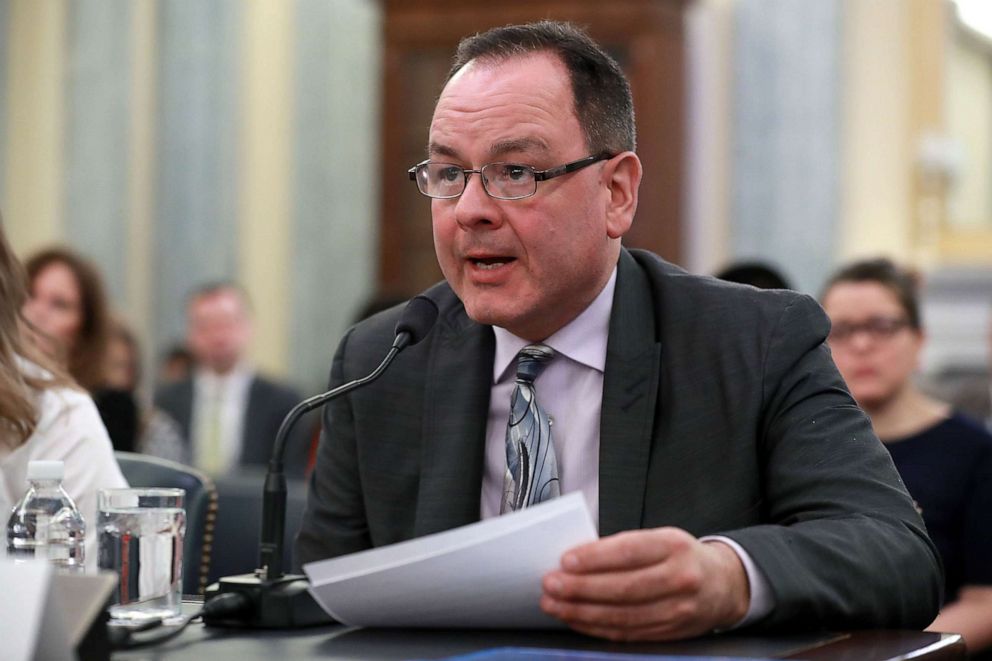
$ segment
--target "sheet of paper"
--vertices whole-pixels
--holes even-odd
[[[524,510],[406,542],[305,565],[304,569],[311,583],[310,592],[331,616],[342,623],[361,626],[406,627],[546,628],[562,627],[561,623],[543,613],[539,607],[542,575],[558,566],[562,554],[571,547],[596,539],[597,534],[585,502],[580,493],[573,493]]]
[[[26,661],[33,659],[52,661],[75,659],[74,649],[79,643],[103,608],[117,582],[117,577],[114,573],[101,572],[94,574],[72,574],[55,572],[49,563],[40,560],[18,563],[0,557],[0,584],[4,589],[4,598],[0,600],[0,639],[3,643],[0,655],[6,661]]]
[[[118,581],[117,573],[100,571],[87,574],[63,573],[56,572],[53,576],[52,599],[61,612],[61,617],[70,646],[74,648],[79,644],[107,603]]]
[[[53,571],[51,565],[41,560],[17,563],[4,558],[0,563],[0,583],[3,587],[4,597],[0,601],[0,639],[3,643],[3,658],[12,661],[28,661],[35,659],[71,660],[70,649],[60,618],[62,614],[53,612],[54,608],[50,598]]]

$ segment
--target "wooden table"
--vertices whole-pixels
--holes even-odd
[[[502,647],[523,647],[647,655],[766,659],[806,659],[812,661],[892,661],[903,659],[934,661],[965,659],[965,647],[959,635],[905,631],[868,631],[770,636],[722,635],[672,643],[611,643],[564,631],[492,631],[363,629],[333,625],[293,631],[252,631],[208,628],[197,622],[180,636],[157,647],[115,653],[112,659],[136,661],[140,659],[229,661],[331,659],[392,660],[411,659],[436,659]]]

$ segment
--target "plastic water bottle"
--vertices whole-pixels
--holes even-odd
[[[30,461],[26,477],[31,487],[13,510],[7,524],[7,555],[16,561],[31,559],[46,559],[62,571],[82,572],[84,567],[84,552],[85,522],[75,504],[62,487],[64,468],[63,461]]]

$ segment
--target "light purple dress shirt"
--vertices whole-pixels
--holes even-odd
[[[599,433],[602,396],[610,318],[616,281],[616,268],[601,292],[581,314],[542,342],[555,350],[556,355],[535,380],[537,400],[552,420],[552,439],[558,463],[561,494],[582,491],[597,529],[599,518]],[[505,436],[515,375],[515,359],[519,350],[531,343],[502,328],[493,326],[496,344],[493,368],[493,377],[487,425],[485,458],[480,511],[482,519],[499,516],[506,464]],[[729,538],[710,536],[702,540],[726,542],[742,560],[750,585],[751,601],[747,615],[736,626],[741,626],[767,615],[773,605],[768,583],[746,551]]]

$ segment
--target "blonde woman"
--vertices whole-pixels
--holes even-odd
[[[86,522],[85,564],[89,568],[96,567],[96,492],[102,488],[127,487],[126,482],[114,457],[110,441],[91,398],[39,351],[24,340],[28,335],[21,311],[27,297],[25,272],[6,241],[0,219],[0,514],[5,520],[14,505],[27,488],[26,477],[28,462],[39,459],[64,461],[65,471],[63,485],[80,510]]]

